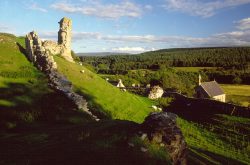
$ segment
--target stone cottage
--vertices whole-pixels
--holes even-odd
[[[196,97],[199,98],[209,98],[223,102],[225,102],[226,98],[226,95],[218,83],[214,80],[215,81],[205,82],[201,82],[201,77],[199,74],[199,84],[195,89],[196,93]]]

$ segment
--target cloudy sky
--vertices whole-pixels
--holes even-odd
[[[165,48],[188,47],[221,46],[250,46],[250,0],[0,0],[0,32],[6,32],[15,34],[19,36],[24,35],[33,30],[37,31],[40,37],[44,39],[57,40],[58,22],[62,17],[68,17],[72,19],[73,23],[73,40],[72,47],[75,52],[121,52],[136,53]]]

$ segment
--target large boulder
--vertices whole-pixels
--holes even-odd
[[[164,90],[159,86],[154,86],[150,92],[148,96],[149,99],[156,99],[161,98],[164,92]]]
[[[153,142],[165,147],[168,151],[174,165],[175,164],[186,164],[186,154],[187,146],[181,131],[178,127],[176,123],[176,119],[177,117],[176,115],[172,113],[162,112],[153,112],[155,113],[151,113],[148,117],[147,116],[141,126],[142,136],[148,138],[149,141]]]

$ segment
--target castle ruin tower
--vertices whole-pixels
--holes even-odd
[[[71,45],[72,29],[72,21],[68,18],[65,17],[61,19],[60,22],[57,22],[60,24],[60,28],[58,32],[58,45],[60,45],[61,49],[61,50],[60,54],[67,60],[72,62],[74,61],[71,55]]]

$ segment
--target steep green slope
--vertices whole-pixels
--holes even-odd
[[[166,156],[159,155],[157,150],[146,154],[142,153],[139,148],[132,148],[128,147],[127,141],[137,129],[138,124],[127,121],[106,120],[98,122],[93,122],[85,113],[74,110],[74,106],[61,94],[49,89],[46,76],[40,72],[27,60],[22,52],[24,44],[24,38],[18,38],[12,35],[0,33],[0,147],[0,164],[125,164],[164,164],[169,163],[169,159],[166,160]],[[124,110],[129,110],[136,116],[132,120],[142,121],[144,116],[149,112],[148,106],[152,104],[146,99],[142,98],[126,93],[122,93],[117,89],[110,86],[99,86],[108,89],[101,92],[93,89],[99,89],[97,85],[85,82],[86,87],[82,88],[87,92],[88,96],[96,96],[99,98],[91,99],[92,103],[95,107],[99,104],[106,109],[110,107],[113,111],[117,107],[117,116],[114,118],[129,118],[125,111],[122,111],[124,107],[129,107]],[[108,90],[114,90],[116,96],[125,100],[125,103],[139,104],[141,107],[135,106],[139,110],[135,112],[131,105],[126,106],[120,102],[108,105],[109,99],[99,100],[102,92],[108,92]],[[93,76],[96,81],[101,81],[100,85],[104,85],[105,81],[90,72],[87,74],[89,79]],[[74,69],[79,67],[70,64],[65,69]],[[111,98],[112,94],[102,96]],[[119,117],[119,109],[123,113]],[[61,59],[61,63],[68,64]],[[118,108],[118,103],[122,106]],[[78,87],[81,87],[79,82]]]
[[[56,117],[58,113],[65,109],[72,109],[73,107],[69,101],[64,97],[50,89],[47,84],[48,81],[45,75],[39,71],[28,61],[23,53],[24,49],[24,37],[15,37],[14,35],[8,34],[0,33],[0,99],[0,119],[1,117],[0,127],[15,127],[19,123],[23,122],[28,123],[32,122],[36,120],[49,120]]]
[[[152,110],[151,106],[154,103],[146,98],[131,94],[131,93],[121,91],[121,90],[113,86],[97,75],[91,72],[83,66],[65,61],[65,60],[59,57],[55,57],[55,61],[57,62],[59,71],[65,75],[72,82],[74,86],[76,91],[84,95],[88,98],[89,104],[91,108],[105,113],[105,115],[113,119],[123,119],[138,122],[142,122],[144,119]],[[84,73],[80,72],[84,69]]]
[[[15,36],[8,34],[0,34],[0,88],[1,92],[0,97],[0,103],[1,115],[2,115],[8,118],[12,118],[13,120],[23,118],[23,120],[32,121],[35,116],[28,112],[31,111],[31,107],[32,103],[36,101],[35,96],[38,98],[45,94],[49,92],[47,85],[47,81],[44,75],[35,69],[32,65],[19,50],[24,44],[24,40],[20,38],[16,38]],[[13,112],[12,114],[6,113],[11,110]],[[16,42],[22,45],[18,46]]]

